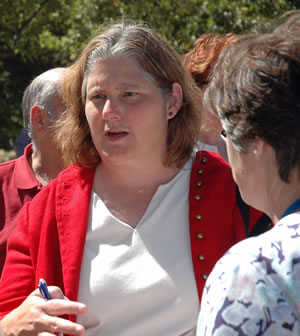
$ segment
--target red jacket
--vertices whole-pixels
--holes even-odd
[[[0,286],[0,317],[2,317],[21,303],[37,286],[40,278],[46,279],[48,285],[58,285],[70,300],[77,300],[80,272],[88,223],[91,192],[95,168],[81,168],[73,166],[61,172],[57,178],[48,185],[30,202],[26,203],[20,214],[18,226],[8,243],[8,253]],[[191,174],[189,200],[190,208],[189,213],[191,248],[195,276],[200,300],[205,281],[215,263],[229,247],[245,237],[245,228],[236,201],[236,186],[233,180],[230,167],[216,154],[202,151],[197,154]],[[250,216],[250,228],[262,214],[252,209]],[[71,320],[75,321],[76,316],[69,316]]]

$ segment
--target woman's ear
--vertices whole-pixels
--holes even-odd
[[[268,146],[265,142],[264,140],[257,136],[254,140],[252,144],[252,149],[251,149],[254,156],[256,156],[258,158],[263,155],[265,151]]]
[[[168,94],[167,99],[167,118],[168,120],[174,118],[182,106],[183,102],[183,93],[182,88],[180,84],[176,82],[175,81],[172,85],[172,91]]]

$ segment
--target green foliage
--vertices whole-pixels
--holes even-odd
[[[52,67],[68,65],[76,58],[85,41],[89,38],[102,23],[123,18],[130,18],[147,23],[167,39],[181,53],[185,53],[191,49],[195,41],[202,33],[210,31],[223,33],[230,32],[240,33],[248,31],[257,25],[263,24],[291,9],[300,8],[299,0],[206,0],[122,0],[13,0],[0,0],[0,90],[1,94],[0,99],[0,148],[10,148],[22,125],[22,114],[20,106],[23,90],[35,76]]]

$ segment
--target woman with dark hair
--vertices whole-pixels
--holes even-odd
[[[246,36],[235,42],[220,56],[210,83],[205,93],[204,102],[205,107],[220,118],[227,135],[226,139],[229,161],[233,171],[233,176],[240,189],[243,198],[248,204],[265,212],[272,220],[275,226],[269,231],[257,237],[250,238],[234,246],[221,258],[208,278],[202,299],[197,335],[300,335],[300,329],[300,148],[300,84],[300,35],[299,25],[284,25],[272,33]]]

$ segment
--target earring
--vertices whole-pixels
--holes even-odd
[[[253,155],[254,153],[256,156],[257,152],[257,149],[254,149],[253,151]]]
[[[169,116],[172,116],[174,114],[171,112],[169,112]]]

